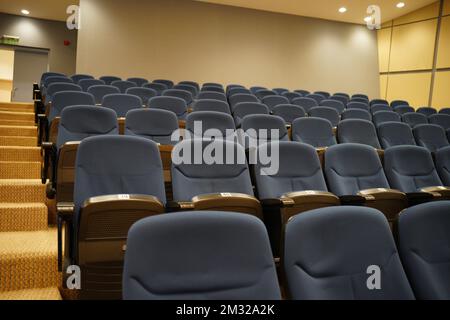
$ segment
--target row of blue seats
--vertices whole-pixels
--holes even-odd
[[[162,165],[157,144],[144,138],[112,135],[87,138],[81,142],[76,160],[73,214],[69,218],[67,207],[59,213],[67,225],[64,233],[68,247],[65,254],[65,263],[80,265],[87,276],[81,286],[92,294],[120,293],[122,284],[110,281],[122,273],[120,256],[110,250],[122,251],[126,242],[126,257],[123,288],[125,298],[143,299],[200,297],[217,298],[230,298],[247,292],[263,299],[278,299],[279,295],[273,258],[263,226],[258,220],[241,215],[218,213],[214,216],[186,213],[183,218],[177,213],[141,221],[145,216],[158,215],[168,211],[216,210],[242,212],[262,218],[260,203],[255,197],[247,163],[233,165],[185,163],[171,165],[175,205],[166,203]],[[397,147],[386,150],[385,171],[374,148],[356,144],[345,144],[329,148],[325,155],[324,177],[317,154],[311,146],[293,142],[274,142],[259,147],[272,149],[276,143],[280,150],[280,172],[271,176],[264,175],[265,164],[259,162],[254,168],[259,199],[272,205],[277,198],[280,209],[290,210],[287,214],[294,218],[285,219],[286,229],[283,251],[283,265],[287,276],[289,292],[292,299],[346,299],[350,298],[411,299],[415,296],[403,272],[387,220],[376,210],[359,207],[332,208],[295,215],[296,206],[304,206],[306,199],[318,191],[338,199],[336,205],[347,196],[363,197],[368,207],[383,208],[390,221],[396,220],[400,211],[408,207],[409,198],[429,196],[428,200],[448,198],[448,189],[441,187],[430,153],[419,147]],[[427,263],[412,268],[416,271],[426,268],[434,272],[424,272],[421,277],[408,279],[414,284],[448,277],[448,268],[438,268],[425,251],[418,252],[416,246],[423,238],[434,239],[433,254],[444,254],[448,230],[442,215],[448,208],[448,202],[438,202],[408,209],[425,216],[421,222],[426,228],[426,236],[416,230],[408,232],[401,227],[408,211],[400,216],[399,239],[407,233],[412,238],[403,243],[414,266],[418,259]],[[223,270],[224,266],[241,266],[230,273],[235,281],[226,280],[228,290],[222,291],[224,280],[215,274],[203,280],[191,276],[190,272],[199,271],[199,260],[186,257],[194,246],[204,258],[227,248],[212,240],[217,236],[230,242],[235,251],[220,258],[207,260],[204,270]],[[416,297],[422,299],[449,298],[449,286],[428,286],[426,290],[413,286]],[[373,291],[366,286],[368,266],[378,266],[383,280],[383,287]],[[202,151],[214,144],[235,155],[244,154],[244,148],[229,141],[201,141]],[[265,248],[261,266],[266,272],[264,277],[247,268],[257,260],[249,252],[261,254],[258,244]],[[173,252],[182,251],[183,269],[175,268]],[[152,220],[157,226],[166,221],[174,228],[168,233],[166,228],[153,228],[147,233]],[[329,263],[316,270],[315,260],[326,255]],[[233,239],[228,239],[219,226],[234,228]],[[258,231],[248,239],[242,229],[248,225]],[[248,277],[259,279],[241,290],[241,281],[248,281]],[[324,290],[323,285],[331,281],[340,290]],[[195,148],[196,139],[182,142],[186,148]],[[426,220],[431,211],[431,218],[439,213],[440,221]],[[390,188],[397,186],[406,188],[403,194]],[[352,278],[355,291],[344,284]],[[311,275],[321,279],[322,286],[311,280]],[[140,220],[131,230],[127,242],[128,227]],[[183,231],[185,236],[197,234],[180,241]],[[206,246],[204,250],[196,247],[200,242]],[[240,252],[238,248],[246,249],[234,258],[234,253]],[[213,220],[220,224],[213,226],[208,222]],[[169,281],[172,276],[179,278],[176,282]],[[331,271],[337,278],[327,276]],[[362,239],[352,238],[357,233]],[[329,224],[320,224],[323,218]],[[144,252],[152,252],[152,258]],[[158,265],[156,261],[169,263]],[[155,287],[159,290],[143,290]],[[406,191],[414,185],[412,192]],[[104,272],[100,278],[99,269]]]

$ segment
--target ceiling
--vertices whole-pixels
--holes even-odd
[[[219,4],[248,8],[266,11],[282,13],[319,18],[353,23],[364,24],[364,18],[368,15],[366,11],[369,5],[376,5],[380,6],[382,15],[382,21],[385,22],[401,16],[435,2],[438,0],[313,0],[220,0],[195,0],[198,1]],[[398,9],[395,4],[402,1],[407,5],[403,9]],[[338,13],[338,9],[344,6],[349,10],[345,14]]]
[[[382,11],[382,21],[388,21],[437,1],[435,0],[313,0],[315,1],[307,0],[195,0],[197,1],[241,7],[267,11],[320,18],[339,21],[363,24],[363,19],[367,15],[366,11],[368,6],[373,4],[379,5]],[[80,0],[0,0],[0,12],[20,15],[21,9],[26,9],[31,12],[30,17],[54,20],[65,21],[67,17],[66,8],[70,5],[79,3]],[[396,4],[401,1],[406,2],[406,7],[400,9],[396,8]],[[348,11],[343,14],[339,14],[338,9],[343,6],[347,7]]]
[[[26,9],[30,11],[29,17],[31,17],[52,20],[65,21],[69,15],[66,12],[67,7],[74,4],[78,4],[80,0],[0,0],[0,12],[12,14],[21,15],[21,10]]]

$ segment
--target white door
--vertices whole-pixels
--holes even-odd
[[[39,83],[42,74],[48,70],[48,51],[35,50],[15,49],[14,63],[13,86],[11,102],[33,102],[33,83]]]

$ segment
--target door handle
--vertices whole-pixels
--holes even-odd
[[[11,96],[14,97],[15,97],[15,94],[18,89],[16,86],[15,89],[14,87],[11,93]]]

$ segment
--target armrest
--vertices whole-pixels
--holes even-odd
[[[44,114],[39,114],[37,115],[38,121],[37,126],[38,124],[38,146],[41,146],[42,142],[47,141],[48,141],[48,125],[49,125],[47,116]]]
[[[295,205],[294,201],[290,199],[287,199],[275,198],[273,199],[264,199],[260,200],[260,202],[263,208],[272,209],[279,209],[289,207],[291,207]]]
[[[423,192],[429,193],[433,194],[435,198],[439,198],[450,199],[450,187],[436,186],[434,187],[428,187],[421,190]]]
[[[232,193],[219,193],[217,194],[209,194],[197,196],[192,199],[192,203],[194,210],[201,210],[224,211],[239,212],[251,214],[256,216],[262,219],[262,210],[260,202],[254,197],[246,194]]]
[[[295,205],[306,203],[317,203],[333,205],[339,205],[340,201],[338,197],[330,192],[318,191],[304,191],[300,192],[297,192],[285,194],[280,200],[290,199]]]
[[[172,212],[185,211],[194,210],[194,207],[192,202],[182,202],[169,201],[166,205],[167,212]]]
[[[54,143],[48,142],[43,142],[41,146],[42,150],[44,154],[44,161],[42,170],[41,174],[41,178],[42,184],[46,184],[47,183],[49,167],[49,163],[51,160],[52,166],[52,174],[50,178],[51,183],[53,188],[54,186],[55,188],[55,179],[56,173],[55,175],[57,165],[56,161],[57,157],[57,151],[56,146]]]
[[[379,188],[375,188],[377,189],[369,189],[360,191],[359,194],[367,199],[375,201],[378,200],[394,200],[398,199],[401,200],[405,200],[407,199],[406,194],[397,190],[391,189]]]
[[[44,114],[45,108],[44,103],[43,105],[42,99],[36,99],[34,102],[34,106],[35,122],[37,125],[38,121],[38,114]]]
[[[407,193],[406,195],[408,199],[408,202],[411,203],[417,204],[418,203],[423,203],[431,201],[435,198],[438,197],[440,197],[440,194],[433,193],[427,192],[418,192],[414,193]]]
[[[360,195],[367,197],[371,197],[372,199],[368,201],[366,205],[373,208],[377,209],[383,213],[391,224],[398,218],[398,214],[403,210],[408,207],[409,203],[406,194],[397,190],[378,188],[376,189],[372,189],[360,191]]]
[[[353,206],[361,206],[367,203],[368,197],[366,197],[358,195],[347,195],[345,196],[340,196],[339,198],[342,205]]]
[[[58,248],[58,268],[59,272],[62,272],[62,262],[63,258],[62,249],[62,231],[64,223],[69,224],[71,227],[74,208],[74,203],[57,203],[57,226]],[[70,232],[70,228],[66,228],[66,232]]]

